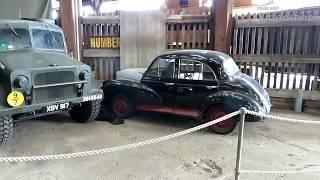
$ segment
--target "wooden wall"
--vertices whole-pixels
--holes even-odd
[[[120,37],[120,20],[119,16],[95,16],[93,17],[81,17],[81,30],[83,45],[82,61],[87,64],[91,66],[92,70],[95,74],[96,80],[105,80],[114,79],[117,71],[120,69],[120,49],[91,49],[89,46],[89,37],[98,36],[113,36]]]
[[[233,30],[232,50],[232,54],[235,60],[243,72],[246,73],[255,79],[266,88],[270,90],[277,90],[277,93],[271,93],[272,98],[274,103],[281,107],[292,108],[294,102],[296,89],[304,89],[307,93],[316,92],[311,95],[305,95],[304,106],[307,109],[319,109],[320,105],[319,101],[320,99],[320,8],[313,8],[307,9],[284,11],[268,13],[243,15],[235,17],[235,26]],[[290,94],[290,96],[282,96],[285,94]],[[278,96],[279,93],[283,95]]]
[[[160,11],[154,11],[132,12],[126,12],[122,11],[120,15],[121,29],[120,47],[121,61],[120,65],[121,69],[130,68],[141,68],[148,67],[151,61],[158,55],[159,55],[165,51],[165,47],[166,33],[165,29],[166,17],[164,12]]]
[[[210,31],[209,20],[209,15],[187,16],[179,16],[168,16],[166,24],[166,41],[167,49],[171,50],[184,49],[207,49],[209,45],[209,35]]]

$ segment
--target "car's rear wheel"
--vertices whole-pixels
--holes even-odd
[[[12,117],[6,116],[2,116],[4,117],[0,117],[0,144],[4,144],[12,137],[13,133],[13,121]]]
[[[113,97],[112,102],[112,109],[115,114],[120,118],[126,118],[130,117],[133,113],[134,112],[134,108],[132,104],[128,99],[126,96],[122,95],[117,95]]]
[[[209,131],[219,134],[228,134],[232,132],[235,128],[237,124],[237,120],[234,119],[234,118],[230,118],[215,124],[209,127],[208,128]],[[224,105],[217,105],[212,107],[207,111],[206,118],[206,122],[208,122],[217,119],[226,115],[230,113]]]
[[[94,121],[97,117],[99,113],[100,109],[100,105],[101,101],[100,100],[96,100],[94,101],[84,102],[80,104],[73,107],[72,108],[69,113],[70,113],[71,118],[76,121],[81,123],[85,123],[90,121]]]

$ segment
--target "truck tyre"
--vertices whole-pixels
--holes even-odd
[[[0,144],[4,144],[12,137],[13,131],[13,121],[12,117],[6,116],[2,116],[4,117],[0,117]]]
[[[223,135],[231,133],[235,128],[237,125],[238,121],[234,118],[229,118],[224,121],[220,122],[209,127],[208,128],[209,131],[217,134],[221,134]],[[213,120],[217,119],[226,115],[230,113],[225,106],[226,105],[216,105],[208,109],[206,116],[206,122],[209,122]]]
[[[90,121],[94,121],[97,117],[99,113],[100,109],[100,105],[101,101],[100,100],[96,100],[94,101],[84,102],[80,104],[73,107],[72,108],[69,113],[70,113],[72,119],[80,123],[85,123]]]

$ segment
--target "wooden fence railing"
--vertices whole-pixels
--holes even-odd
[[[81,17],[81,29],[83,40],[83,59],[82,57],[83,62],[90,65],[95,74],[96,80],[104,80],[111,79],[115,78],[116,71],[120,69],[120,49],[95,49],[90,47],[90,43],[89,38],[92,37],[102,37],[106,36],[113,37],[120,37],[120,20],[119,16],[95,16],[93,17]]]
[[[280,89],[303,89],[309,91],[320,91],[318,85],[320,82],[319,74],[320,58],[320,18],[318,10],[309,11],[305,10],[303,11],[288,11],[269,13],[256,15],[249,15],[236,17],[235,26],[233,33],[233,38],[232,53],[235,60],[241,66],[242,70],[250,75],[260,82],[265,88]]]
[[[209,16],[207,15],[193,15],[187,16],[176,15],[174,16],[169,16],[167,19],[167,49],[171,50],[178,49],[207,49],[209,44],[209,30],[210,28],[208,20]]]

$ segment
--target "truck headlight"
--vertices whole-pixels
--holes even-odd
[[[18,76],[14,81],[14,85],[16,88],[20,88],[25,89],[28,87],[29,83],[29,81],[27,77],[23,76]]]
[[[82,71],[81,73],[80,71],[79,78],[81,80],[86,80],[90,79],[91,76],[89,72],[87,71]]]

